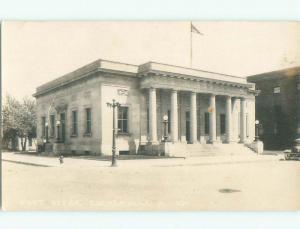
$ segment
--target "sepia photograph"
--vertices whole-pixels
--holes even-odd
[[[1,26],[2,94],[2,207],[4,211],[294,211],[300,208],[300,22],[192,21],[4,21]]]

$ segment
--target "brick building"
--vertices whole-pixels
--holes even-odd
[[[269,72],[251,76],[248,77],[248,81],[256,84],[256,89],[261,91],[256,98],[256,119],[260,120],[261,126],[260,135],[266,149],[284,149],[290,147],[294,139],[300,136],[300,101],[299,97],[300,87],[300,67],[295,67],[277,71]]]
[[[212,143],[211,145],[232,144],[238,145],[243,149],[245,144],[253,143],[255,132],[255,91],[253,83],[248,83],[245,78],[181,67],[151,62],[138,66],[103,60],[98,60],[37,88],[36,92],[38,125],[37,130],[38,140],[41,145],[47,139],[46,150],[55,154],[60,153],[110,155],[112,142],[112,109],[105,104],[115,98],[122,106],[118,108],[116,124],[118,128],[117,141],[117,153],[122,154],[156,154],[161,151],[170,155],[179,156],[193,147],[200,152],[202,148]],[[162,142],[164,130],[163,119],[164,114],[168,116],[168,151],[164,147]]]

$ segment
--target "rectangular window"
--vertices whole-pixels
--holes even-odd
[[[77,120],[78,118],[77,119],[78,114],[77,116],[77,111],[72,111],[72,136],[77,136],[78,132],[78,125]]]
[[[280,88],[281,87],[277,86],[273,88],[273,93],[275,94],[279,94],[280,92]]]
[[[209,125],[210,127],[209,118],[209,114],[207,111],[205,114],[205,134],[209,134]]]
[[[171,111],[169,110],[167,111],[168,121],[168,126],[167,124],[168,128],[168,132],[170,135],[171,131]]]
[[[226,115],[224,114],[220,114],[220,130],[221,134],[225,134],[226,130],[225,124],[226,120]]]
[[[122,106],[118,108],[118,133],[128,133],[128,107],[122,107]]]
[[[55,131],[55,115],[50,115],[50,137],[54,137]]]
[[[85,133],[87,134],[91,134],[91,108],[87,108],[85,109],[86,117],[86,128]]]
[[[42,137],[45,137],[46,135],[46,131],[45,127],[46,123],[46,117],[42,117],[41,126],[42,124],[41,128],[42,126]]]
[[[30,136],[28,139],[28,146],[31,147],[32,147],[32,138]]]

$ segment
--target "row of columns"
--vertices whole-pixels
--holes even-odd
[[[156,88],[149,88],[149,128],[150,140],[152,144],[158,143],[157,134],[157,121]],[[178,141],[178,93],[176,90],[172,90],[171,95],[171,139],[173,143]],[[191,143],[197,143],[197,96],[196,92],[190,92],[190,135]],[[212,94],[211,93],[209,101],[209,138],[211,143],[216,142],[216,95]],[[232,142],[233,138],[232,123],[232,96],[226,96],[226,135],[228,143]],[[246,137],[246,103],[244,98],[241,98],[240,109],[240,142],[243,143]]]

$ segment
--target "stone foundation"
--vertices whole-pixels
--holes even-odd
[[[153,156],[157,156],[176,157],[187,157],[187,154],[186,143],[180,143],[164,142],[160,142],[162,143],[154,144],[148,144],[144,146],[143,147],[139,152],[139,154],[149,155]]]

